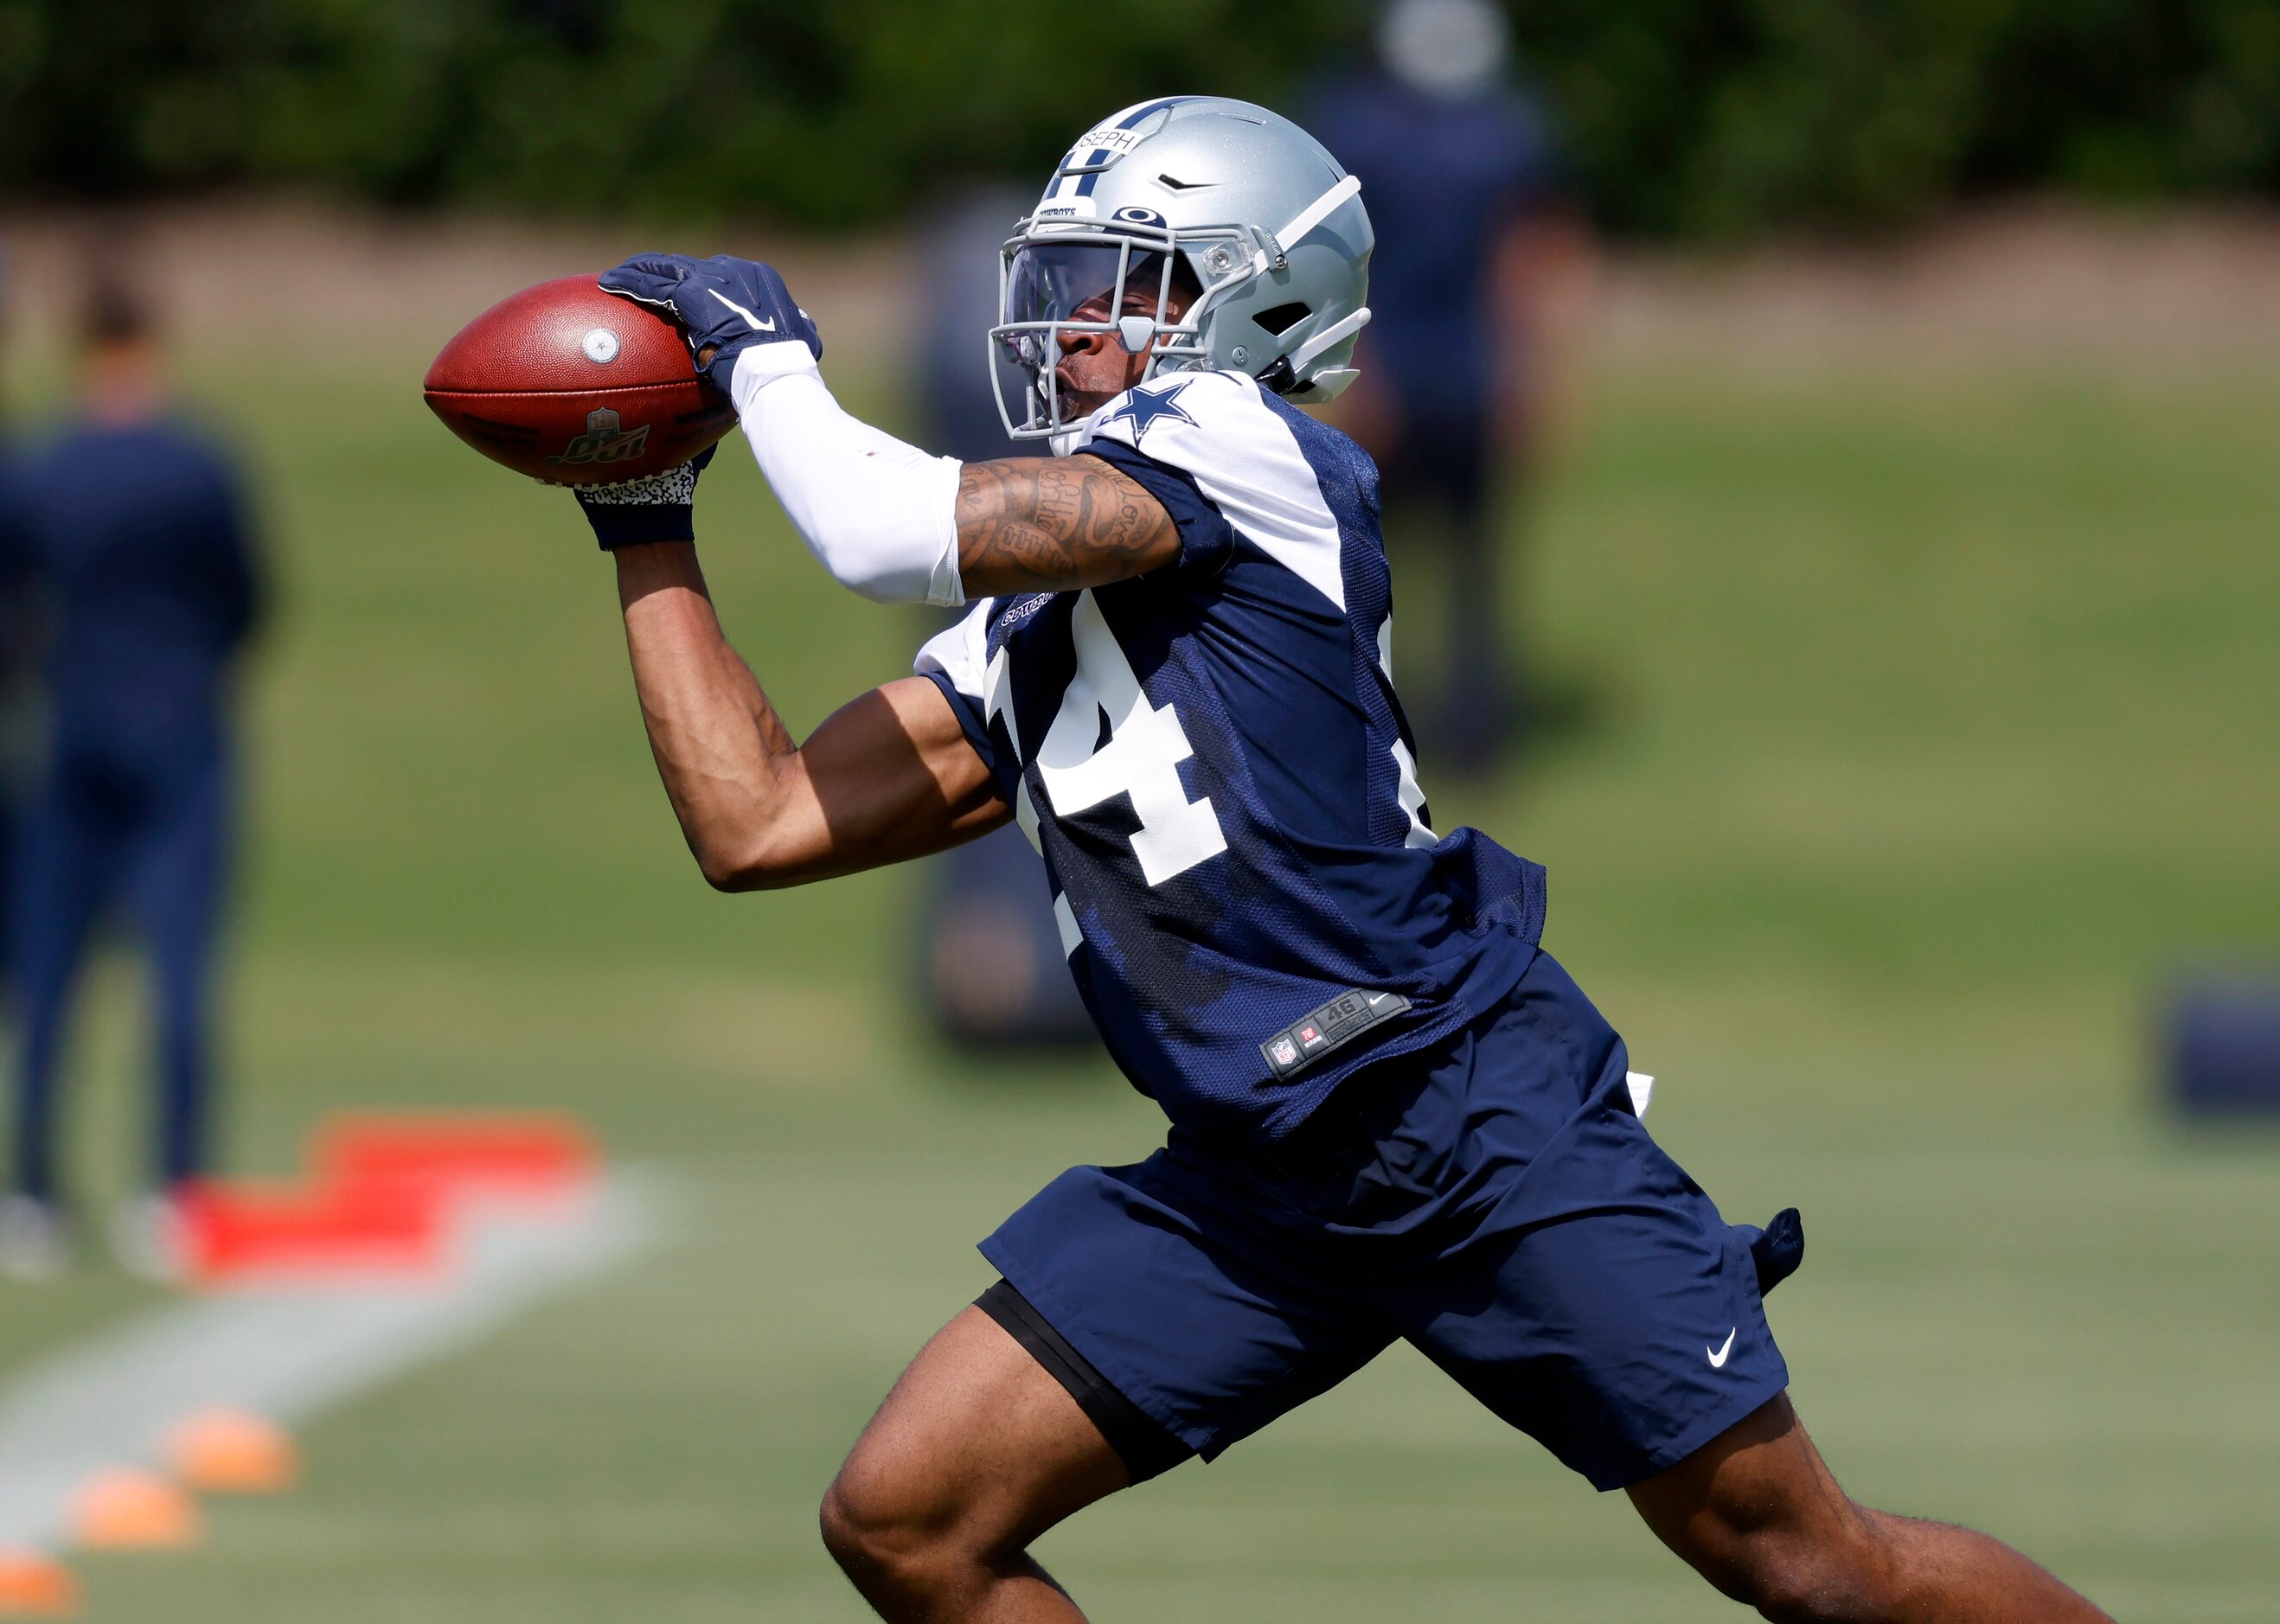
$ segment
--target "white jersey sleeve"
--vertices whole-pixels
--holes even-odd
[[[913,664],[914,675],[945,677],[959,692],[979,701],[983,696],[983,678],[986,666],[987,620],[992,600],[984,598],[957,622],[923,643]]]
[[[994,598],[983,598],[958,622],[923,643],[914,661],[913,674],[933,680],[959,717],[963,731],[987,766],[996,771],[995,752],[988,730],[989,689],[988,627]]]
[[[1168,373],[1127,391],[1094,412],[1071,443],[1071,451],[1101,457],[1135,478],[1159,497],[1183,532],[1182,568],[1217,566],[1238,535],[1294,573],[1341,612],[1346,607],[1339,525],[1325,499],[1321,481],[1287,420],[1295,409],[1267,398],[1257,381],[1237,372]]]

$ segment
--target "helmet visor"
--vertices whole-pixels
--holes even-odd
[[[1156,315],[1168,289],[1173,257],[1159,250],[1139,249],[1127,241],[1027,242],[1013,252],[1005,281],[1002,321],[1008,326],[1039,323],[1111,325],[1121,314]]]

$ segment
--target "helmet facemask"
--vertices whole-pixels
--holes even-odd
[[[1137,383],[1163,373],[1209,366],[1205,327],[1213,306],[1253,274],[1251,251],[1235,227],[1185,232],[1123,221],[1106,227],[1025,219],[1001,251],[1001,321],[990,331],[991,344],[1002,347],[1027,382],[1018,415],[999,367],[992,367],[1002,419],[1009,434],[1019,440],[1069,433],[1089,413],[1065,399],[1057,370],[1064,356],[1063,338],[1106,335],[1129,353],[1147,355]],[[1176,321],[1163,319],[1176,289],[1193,295]]]

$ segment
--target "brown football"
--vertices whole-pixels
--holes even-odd
[[[681,331],[657,313],[601,291],[594,275],[575,275],[543,282],[513,295],[477,316],[447,343],[429,369],[424,385],[426,403],[455,434],[489,458],[536,479],[565,485],[614,483],[659,473],[686,461],[722,437],[736,422],[733,404],[697,373]]]

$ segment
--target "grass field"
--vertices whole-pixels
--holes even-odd
[[[1576,714],[1522,779],[1435,799],[1440,822],[1476,821],[1552,869],[1552,946],[1663,1077],[1653,1126],[1737,1219],[1802,1205],[1811,1255],[1773,1305],[1802,1411],[1849,1489],[1877,1505],[1989,1526],[2140,1624],[2280,1618],[2280,1137],[2177,1130],[2149,1102],[2150,1012],[2176,967],[2280,944],[2280,786],[2271,728],[2280,683],[2280,389],[2245,377],[2016,374],[1992,370],[1780,376],[1614,371],[1598,380],[1595,430],[1537,515],[1522,636]],[[312,363],[280,382],[208,366],[196,379],[269,475],[284,614],[257,673],[252,854],[232,1005],[231,1164],[282,1168],[311,1120],[335,1104],[570,1105],[682,1189],[678,1238],[643,1265],[310,1428],[308,1486],[281,1502],[223,1506],[195,1555],[88,1562],[91,1620],[850,1620],[862,1615],[813,1536],[813,1502],[908,1352],[990,1278],[969,1243],[1062,1165],[1144,1153],[1156,1120],[1102,1065],[982,1070],[927,1046],[901,998],[907,872],[736,901],[704,889],[656,788],[625,678],[609,577],[566,502],[483,465],[429,420],[414,393],[424,351]],[[1101,1620],[1675,1621],[1734,1615],[1638,1530],[1621,1497],[1598,1497],[1401,1351],[1209,1468],[1190,1465],[1052,1536],[1044,1555]],[[739,454],[708,475],[700,523],[726,618],[797,728],[905,662],[921,623],[828,590]],[[135,1082],[131,980],[112,969],[89,1010],[79,1152],[91,1188],[118,1185]],[[99,1273],[49,1289],[0,1291],[0,1365],[59,1345],[146,1300]]]

